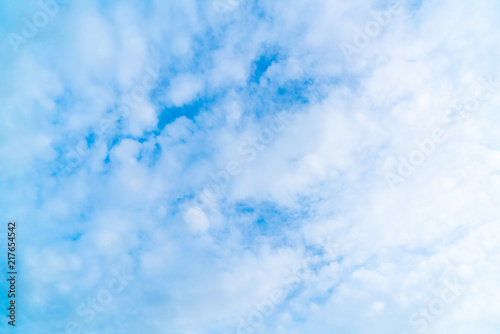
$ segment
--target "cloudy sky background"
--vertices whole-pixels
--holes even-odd
[[[31,37],[13,45],[11,32],[23,37],[23,26],[42,10],[38,1],[1,2],[0,120],[0,213],[4,248],[7,220],[19,220],[18,333],[181,333],[185,334],[254,333],[457,333],[497,334],[500,328],[499,237],[500,140],[498,136],[500,95],[499,42],[498,1],[402,1],[383,27],[355,52],[346,52],[345,45],[355,46],[361,30],[374,20],[373,12],[389,13],[393,1],[339,0],[80,1],[72,0],[52,8],[57,12]],[[406,177],[398,176],[398,168],[439,128],[444,137]],[[112,301],[88,314],[92,300],[101,297],[117,272],[125,271],[130,279],[122,291],[112,294]],[[438,302],[450,284],[461,288],[454,302]],[[477,104],[460,115],[471,100]],[[7,291],[7,281],[1,280],[1,291]],[[2,309],[9,300],[1,293]],[[436,303],[445,307],[436,316]],[[4,315],[0,328],[8,328]]]

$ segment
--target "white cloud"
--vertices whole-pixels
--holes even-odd
[[[190,102],[202,91],[203,87],[203,82],[197,77],[193,75],[189,74],[184,74],[173,78],[170,84],[170,89],[168,93],[168,98],[172,102],[174,106],[181,106]]]
[[[3,61],[1,134],[0,199],[3,220],[18,218],[21,226],[20,256],[26,278],[22,313],[33,321],[21,331],[63,331],[64,321],[80,319],[75,309],[106,284],[110,268],[126,261],[138,278],[84,330],[106,333],[165,332],[165,323],[171,333],[232,333],[278,288],[288,297],[258,327],[270,333],[385,333],[417,330],[413,315],[439,297],[448,280],[458,279],[466,287],[456,302],[446,304],[446,312],[425,323],[436,333],[493,333],[498,319],[498,193],[500,160],[497,130],[499,95],[491,95],[461,125],[452,127],[445,112],[474,92],[482,77],[498,80],[496,1],[404,4],[404,10],[348,64],[338,46],[373,18],[369,12],[386,8],[390,2],[371,1],[335,2],[297,0],[285,3],[240,1],[220,18],[212,5],[194,1],[138,3],[71,2],[16,56]],[[48,164],[85,141],[116,108],[117,103],[143,85],[145,74],[153,77],[153,84],[135,106],[94,143],[66,175],[53,175]],[[397,166],[397,156],[408,156],[438,126],[450,134],[403,183],[391,191],[384,178],[386,171]],[[200,98],[207,102],[200,109],[173,116],[162,131],[156,127],[166,108],[187,106]],[[252,79],[257,59],[278,55],[256,84]],[[213,183],[221,190],[199,210],[198,196]],[[230,162],[238,162],[241,172],[231,176],[224,187],[220,181]],[[291,117],[280,131],[273,130],[273,118],[284,110]],[[302,274],[294,286],[282,279],[295,268]],[[26,16],[30,9],[21,4],[14,12]],[[303,268],[304,260],[319,259],[310,269]]]

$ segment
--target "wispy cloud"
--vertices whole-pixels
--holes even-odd
[[[251,333],[412,333],[427,329],[437,333],[492,333],[497,329],[498,205],[500,166],[498,130],[498,3],[492,0],[476,3],[464,1],[350,1],[296,0],[285,2],[267,0],[159,1],[40,1],[1,4],[1,68],[0,210],[3,221],[20,221],[18,333]],[[0,305],[6,306],[6,280],[0,283]],[[128,283],[120,292],[113,292],[119,275]]]

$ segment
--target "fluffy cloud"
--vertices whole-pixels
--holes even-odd
[[[16,51],[6,37],[0,46],[2,54],[0,145],[1,220],[19,219],[19,325],[21,332],[76,333],[342,333],[495,332],[499,313],[497,280],[499,259],[498,194],[500,163],[497,134],[500,76],[495,56],[498,52],[497,3],[402,1],[396,4],[386,1],[218,1],[67,2]],[[24,24],[43,9],[39,4],[2,5],[2,34],[23,34]],[[437,128],[446,135],[426,152],[423,146]],[[399,176],[402,158],[413,164],[407,176]],[[410,161],[420,151],[425,156],[420,164]],[[478,91],[482,97],[473,108],[470,103]],[[388,183],[388,173],[404,181]],[[346,43],[357,49],[346,56]]]

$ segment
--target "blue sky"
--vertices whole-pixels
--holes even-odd
[[[467,333],[494,334],[500,329],[498,300],[499,224],[500,144],[497,133],[500,96],[498,2],[342,0],[75,1],[40,0],[15,3],[0,1],[0,105],[0,206],[2,249],[6,247],[7,221],[18,220],[18,316],[15,330],[2,315],[1,333],[69,333],[238,334]],[[8,281],[0,280],[0,306],[6,310]]]

